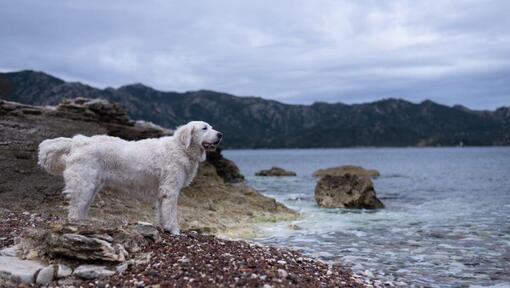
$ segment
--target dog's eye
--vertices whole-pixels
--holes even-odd
[[[206,126],[201,130],[207,130],[207,126]]]

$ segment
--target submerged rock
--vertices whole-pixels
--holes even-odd
[[[258,172],[255,173],[256,176],[296,176],[296,173],[291,171],[289,171],[279,167],[274,166],[270,169],[266,170],[262,170]]]
[[[369,209],[384,208],[384,204],[377,198],[371,179],[350,174],[347,174],[343,176],[333,176],[327,175],[319,180],[315,188],[315,198],[319,207],[330,208],[362,208]]]
[[[313,173],[313,176],[318,177],[322,177],[327,175],[332,176],[343,176],[347,174],[351,174],[356,175],[360,177],[371,177],[369,178],[380,176],[380,173],[376,170],[370,169],[366,169],[360,166],[348,165],[343,165],[345,166],[332,167],[318,170]]]

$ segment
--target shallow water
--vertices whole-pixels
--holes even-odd
[[[263,193],[273,197],[303,214],[303,219],[289,223],[280,223],[261,226],[262,236],[254,240],[266,243],[293,247],[311,255],[330,261],[338,261],[351,266],[354,271],[386,281],[407,283],[416,286],[447,287],[468,287],[472,285],[510,285],[510,148],[382,148],[378,149],[242,150],[225,150],[224,155],[237,163],[249,183]],[[310,175],[317,169],[347,164],[352,164],[379,170],[382,175],[373,181],[378,196],[387,207],[378,211],[318,208],[313,197],[316,179]],[[297,172],[298,177],[259,177],[253,176],[256,171],[269,168],[274,165]],[[291,228],[288,224],[296,224],[299,229]]]

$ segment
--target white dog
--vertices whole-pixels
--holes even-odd
[[[199,162],[204,161],[206,150],[214,150],[221,140],[222,134],[212,128],[209,124],[199,121],[192,121],[176,130],[174,136],[136,141],[126,141],[116,137],[101,135],[89,137],[78,135],[71,138],[62,137],[43,141],[39,146],[39,165],[49,172],[56,175],[63,175],[65,183],[65,188],[63,192],[70,199],[68,216],[69,220],[82,220],[87,218],[90,206],[96,194],[103,188],[107,188],[134,193],[148,193],[157,196],[157,219],[164,229],[175,234],[179,234],[179,228],[177,216],[177,202],[180,189],[190,184],[196,173]]]

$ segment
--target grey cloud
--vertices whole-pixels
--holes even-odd
[[[475,108],[491,108],[510,104],[509,74],[510,70],[510,18],[505,13],[510,10],[509,1],[380,1],[292,0],[270,1],[63,1],[12,0],[0,2],[0,70],[33,69],[46,71],[69,80],[80,81],[102,87],[141,82],[159,89],[176,91],[210,89],[242,95],[255,95],[291,103],[308,103],[319,101],[354,103],[371,101],[386,97],[399,97],[414,101],[429,99],[448,104],[460,103]]]

